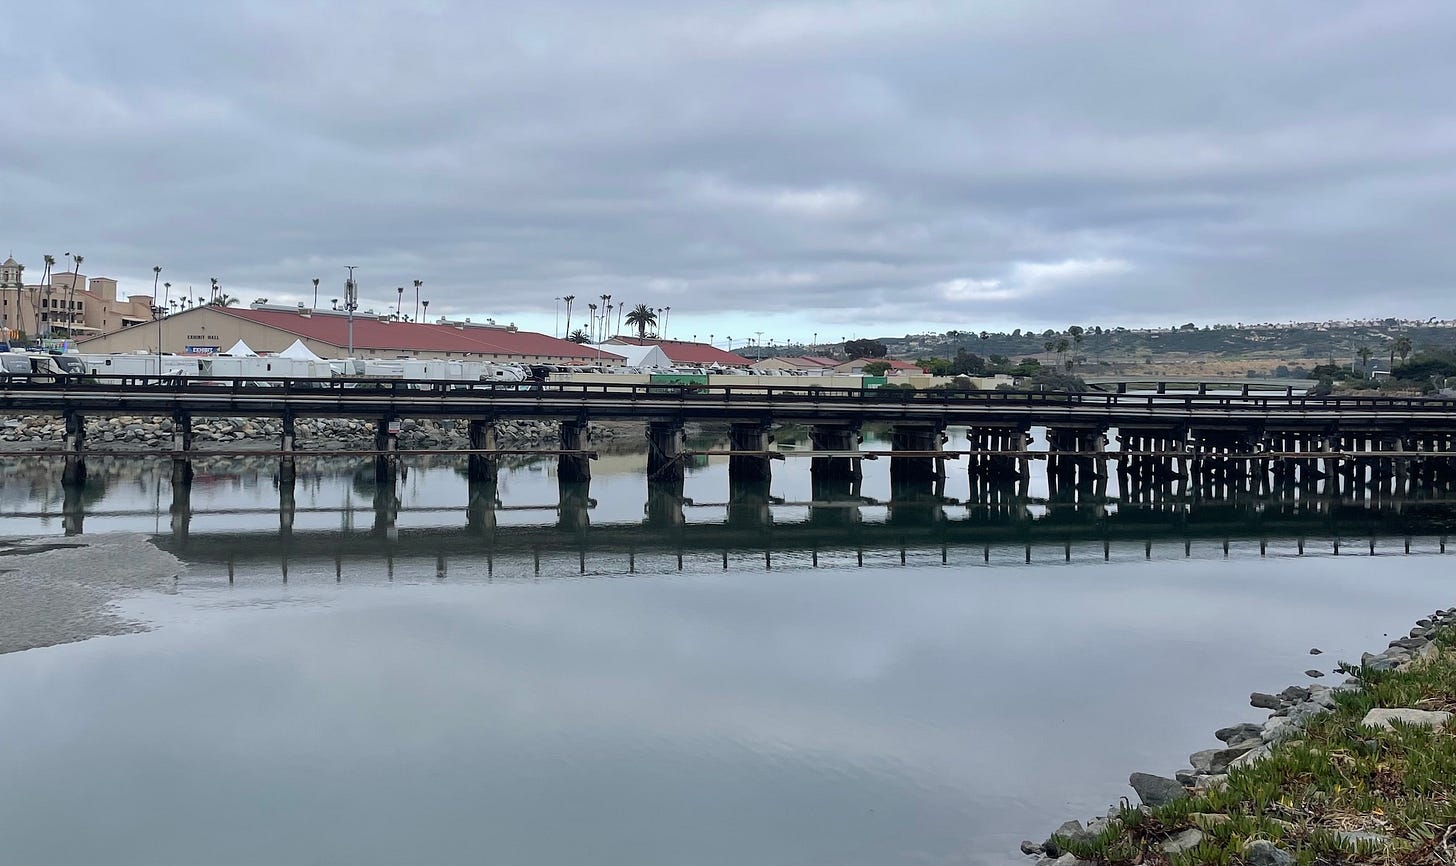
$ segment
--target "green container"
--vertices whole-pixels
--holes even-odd
[[[863,387],[868,388],[876,388],[881,386],[887,384],[887,376],[869,376],[863,376]]]
[[[708,385],[708,374],[685,374],[665,373],[663,374],[650,374],[649,384],[680,385]]]

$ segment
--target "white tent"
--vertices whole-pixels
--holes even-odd
[[[314,353],[309,349],[299,340],[295,340],[289,347],[277,353],[278,357],[300,360],[318,361],[323,359]]]
[[[223,354],[235,357],[258,357],[257,353],[252,350],[244,341],[240,339],[229,349]]]
[[[658,345],[647,345],[641,346],[633,345],[601,344],[593,347],[625,358],[624,366],[631,368],[644,369],[667,369],[673,366],[672,362]]]

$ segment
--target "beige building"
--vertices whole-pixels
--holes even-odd
[[[469,359],[506,362],[618,366],[624,363],[624,357],[599,347],[583,346],[550,336],[487,323],[454,322],[420,323],[394,321],[391,317],[354,314],[351,339],[348,315],[337,311],[257,304],[249,308],[202,306],[176,313],[158,322],[128,327],[79,341],[79,350],[86,353],[157,352],[159,338],[162,352],[180,354],[216,354],[228,351],[239,339],[258,354],[276,353],[299,341],[321,358],[338,359],[351,356],[362,359],[394,359],[404,357],[427,359]]]
[[[78,336],[101,333],[153,320],[151,294],[119,297],[117,280],[102,277],[90,278],[83,274],[64,273],[52,274],[48,284],[24,284],[25,267],[11,258],[0,264],[0,323],[13,332],[32,338],[48,336]]]

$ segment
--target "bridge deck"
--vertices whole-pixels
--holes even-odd
[[[1346,429],[1456,431],[1456,400],[1447,398],[1177,395],[993,391],[932,391],[814,388],[803,386],[692,386],[555,383],[526,387],[515,384],[392,381],[360,384],[349,380],[273,380],[261,388],[258,380],[188,380],[163,384],[119,377],[105,381],[70,382],[11,379],[0,383],[0,413],[17,414],[146,415],[348,417],[596,419],[842,423],[878,422],[935,425],[1107,427],[1169,429],[1188,427],[1242,429],[1271,425],[1290,430]]]

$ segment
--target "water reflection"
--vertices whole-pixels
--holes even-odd
[[[938,471],[899,472],[875,496],[864,493],[868,480],[839,473],[809,473],[808,498],[794,498],[794,472],[780,469],[781,478],[732,477],[721,463],[699,465],[684,477],[650,481],[629,471],[572,482],[528,462],[472,479],[464,458],[413,459],[402,464],[397,475],[380,477],[370,459],[299,458],[293,471],[283,471],[274,459],[229,457],[199,460],[188,475],[160,460],[94,460],[86,485],[59,489],[34,483],[55,465],[13,460],[4,469],[5,506],[0,529],[34,535],[36,522],[71,536],[99,520],[101,529],[143,529],[157,533],[160,544],[189,560],[292,559],[350,554],[468,556],[483,551],[588,559],[599,552],[672,550],[713,555],[728,551],[897,550],[901,548],[980,552],[984,549],[1083,546],[1141,549],[1233,544],[1322,549],[1370,538],[1386,547],[1410,537],[1438,537],[1441,544],[1456,519],[1453,503],[1440,492],[1406,487],[1403,494],[1344,495],[1275,486],[1263,494],[1227,486],[1219,497],[1166,485],[1156,497],[1138,486],[1120,498],[1097,489],[1030,497],[1018,478],[967,484],[964,498],[947,496],[947,475]]]

